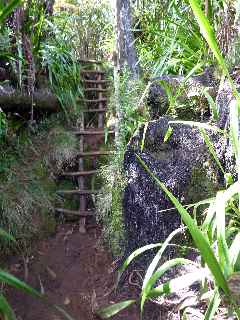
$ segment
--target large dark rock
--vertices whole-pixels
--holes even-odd
[[[193,119],[200,114],[208,112],[208,103],[203,91],[207,90],[210,95],[214,98],[216,97],[216,87],[217,81],[214,77],[214,72],[213,68],[208,68],[202,74],[193,76],[187,79],[182,76],[170,75],[166,75],[150,79],[152,82],[149,88],[147,101],[150,111],[151,119],[157,119],[161,116],[165,115],[169,109],[171,101],[169,100],[171,99],[175,106],[175,108],[177,104],[182,106],[174,111],[177,113],[181,112],[181,118],[188,119]],[[194,99],[194,108],[190,107],[191,103]]]
[[[127,250],[126,254],[129,254],[133,250],[144,245],[165,240],[170,233],[181,225],[181,221],[179,213],[175,210],[173,205],[166,196],[164,192],[160,189],[138,161],[135,154],[138,154],[150,169],[183,204],[193,203],[205,199],[214,195],[219,186],[221,178],[215,165],[211,159],[206,145],[198,129],[182,124],[171,124],[173,131],[171,138],[165,143],[163,142],[169,123],[169,118],[163,117],[158,120],[149,122],[146,132],[143,152],[141,152],[142,139],[143,135],[143,128],[139,129],[130,141],[125,154],[124,164],[127,176],[127,184],[124,195],[124,214],[126,230]],[[222,139],[212,132],[207,132],[214,143],[218,154],[221,156],[222,152]]]
[[[226,132],[230,132],[230,123],[231,119],[230,110],[234,111],[238,108],[236,99],[232,91],[231,86],[227,80],[220,84],[216,98],[216,103],[218,114],[217,126],[222,129]],[[231,142],[229,138],[224,141],[224,149],[225,151],[223,155],[224,159],[225,168],[226,172],[231,173],[234,178],[237,179],[236,160],[234,154],[234,149]],[[240,118],[238,121],[238,139],[240,136]],[[239,83],[235,83],[239,92],[240,90]]]

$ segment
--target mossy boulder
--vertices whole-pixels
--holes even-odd
[[[137,153],[150,169],[180,201],[184,205],[192,204],[210,197],[214,196],[217,190],[222,186],[223,178],[210,154],[207,146],[198,128],[193,128],[188,125],[179,123],[170,123],[173,130],[171,137],[164,143],[164,138],[168,129],[170,119],[164,116],[158,120],[149,122],[147,128],[140,128],[132,138],[127,148],[125,155],[124,165],[127,177],[127,185],[125,189],[123,202],[126,233],[127,250],[126,254],[129,254],[133,250],[144,245],[165,240],[170,233],[181,225],[180,215],[176,210],[165,194],[149,175],[136,158]],[[212,131],[206,131],[216,150],[220,158],[222,157],[223,138]]]

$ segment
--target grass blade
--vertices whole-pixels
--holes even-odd
[[[199,229],[196,224],[187,211],[181,204],[178,200],[165,186],[150,170],[141,158],[137,154],[136,156],[140,163],[143,167],[155,181],[166,194],[173,203],[180,214],[182,219],[187,226],[191,235],[203,258],[208,267],[212,273],[218,286],[221,287],[225,294],[229,295],[229,290],[228,285],[213,251],[204,235]]]
[[[114,304],[105,308],[102,308],[96,311],[96,315],[102,319],[107,319],[111,317],[121,311],[125,309],[131,305],[137,302],[135,301],[137,300],[127,300],[119,303]]]
[[[173,267],[180,264],[187,264],[192,263],[192,261],[187,259],[181,258],[176,258],[166,262],[155,271],[157,272],[154,273],[146,284],[144,290],[142,291],[141,304],[141,312],[143,312],[144,303],[148,297],[149,293],[159,278],[166,272]]]
[[[201,281],[205,276],[205,270],[204,272],[200,272],[200,270],[195,272],[185,274],[185,275],[172,279],[151,290],[148,295],[149,298],[154,298],[158,297],[163,294],[168,294],[176,292],[182,289],[190,286],[197,281]]]
[[[209,47],[210,47],[223,70],[225,74],[228,74],[228,71],[221,53],[217,44],[217,43],[213,28],[211,26],[207,18],[204,14],[200,6],[200,4],[198,0],[189,0],[189,2],[192,8],[194,14],[198,22],[202,34],[208,43]]]
[[[231,102],[229,106],[230,112],[230,135],[232,144],[236,158],[239,159],[240,153],[239,148],[240,150],[239,135],[239,113],[237,103],[239,102],[234,100],[234,101]]]
[[[225,172],[223,166],[222,166],[220,161],[219,160],[214,147],[213,143],[211,142],[209,137],[205,130],[206,129],[201,128],[199,129],[208,148],[210,153],[214,159],[219,168],[224,176],[225,176]]]
[[[215,290],[213,295],[212,299],[211,299],[206,312],[205,315],[204,320],[210,320],[214,319],[214,316],[216,312],[217,311],[221,301],[220,296],[218,290]]]
[[[229,250],[229,254],[231,261],[231,263],[233,267],[234,272],[236,272],[240,271],[240,245],[239,247],[240,239],[240,233],[238,233],[235,237],[231,245]]]
[[[225,192],[221,191],[217,193],[216,200],[216,213],[217,233],[217,237],[218,253],[220,265],[222,267],[222,271],[228,274],[224,274],[227,278],[229,274],[231,274],[233,270],[232,270],[229,257],[229,252],[226,240],[225,225],[225,198],[223,195],[224,193]]]
[[[162,255],[170,242],[173,238],[174,236],[183,231],[183,228],[178,228],[171,233],[164,242],[162,246],[150,264],[145,275],[142,287],[142,293],[144,293],[145,292],[148,285],[149,281],[153,274],[162,256]],[[141,301],[141,313],[143,310],[143,305],[144,307],[145,298],[144,300],[145,295],[143,295]]]
[[[1,293],[0,295],[0,317],[2,313],[2,316],[3,314],[4,320],[16,320],[16,317],[13,310],[6,299]]]
[[[117,284],[118,284],[123,273],[132,261],[138,256],[146,251],[156,248],[161,247],[162,245],[162,243],[156,243],[158,244],[153,244],[147,245],[136,250],[127,258],[119,270],[117,280]]]
[[[211,110],[213,120],[218,120],[219,116],[216,103],[215,102],[212,97],[209,93],[207,89],[203,91],[203,93],[207,99]]]
[[[16,288],[21,290],[32,295],[40,298],[43,297],[38,291],[32,288],[26,284],[22,281],[18,279],[12,275],[0,269],[0,281],[5,283]]]

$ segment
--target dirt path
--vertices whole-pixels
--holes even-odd
[[[112,258],[101,245],[100,234],[100,230],[92,230],[87,234],[83,235],[79,233],[76,225],[60,225],[54,237],[39,243],[35,252],[31,257],[27,269],[19,258],[11,258],[10,265],[11,272],[23,279],[27,272],[27,282],[39,290],[44,290],[48,297],[50,302],[58,304],[64,307],[75,320],[93,320],[97,319],[93,314],[93,310],[98,306],[106,305],[124,299],[133,298],[135,288],[124,287],[120,296],[112,292],[115,275],[113,271],[114,267]],[[19,320],[59,320],[63,318],[54,311],[49,309],[41,302],[21,292],[11,289],[8,292],[9,299],[15,310]],[[139,320],[137,308],[134,305],[131,309],[116,316],[112,319]]]

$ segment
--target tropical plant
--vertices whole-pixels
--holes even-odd
[[[64,28],[66,33],[71,37],[71,41],[75,50],[76,56],[79,58],[102,60],[109,51],[113,49],[113,28],[111,7],[109,1],[105,0],[101,1],[97,0],[91,1],[79,0],[69,1],[56,1],[55,6],[56,11],[60,17],[66,16],[67,18]]]
[[[191,7],[188,1],[181,0],[163,1],[159,0],[149,1],[140,0],[133,3],[134,13],[136,45],[142,68],[148,76],[152,74],[154,69],[155,76],[161,73],[168,74],[187,74],[196,65],[200,62],[205,66],[212,63],[212,57],[199,30],[197,23],[192,14]],[[230,20],[225,18],[227,12],[232,14],[231,21],[236,21],[232,2],[220,1],[205,1],[202,5],[209,20],[213,26],[215,31],[219,33],[219,40],[222,48],[226,46],[226,42],[230,38],[227,30],[231,30]],[[226,9],[231,6],[231,10]]]
[[[207,288],[210,296],[204,319],[213,319],[221,303],[240,320],[240,303],[239,299],[240,295],[240,250],[238,245],[240,238],[240,233],[238,228],[232,226],[226,218],[234,211],[239,217],[239,205],[240,201],[239,194],[240,187],[239,178],[240,163],[239,159],[240,155],[239,126],[238,127],[239,119],[240,97],[230,76],[223,57],[217,44],[214,32],[207,18],[203,13],[198,1],[196,0],[190,0],[190,4],[200,27],[202,33],[219,64],[223,73],[227,78],[230,83],[233,93],[236,99],[236,104],[231,107],[230,114],[230,135],[235,155],[238,174],[238,180],[223,191],[219,191],[214,199],[206,200],[209,204],[206,217],[203,223],[199,225],[177,199],[155,175],[150,170],[138,154],[137,157],[138,160],[144,168],[157,184],[166,194],[175,206],[188,229],[196,246],[198,249],[202,259],[202,265],[197,274],[184,275],[180,278],[176,279],[172,279],[157,286],[157,282],[164,273],[174,266],[179,264],[194,263],[186,259],[178,258],[170,260],[159,266],[159,263],[163,253],[172,239],[180,230],[175,230],[165,241],[163,244],[154,244],[143,247],[132,253],[122,266],[119,277],[133,259],[140,254],[152,248],[161,247],[146,271],[139,300],[142,313],[144,307],[145,301],[162,295],[171,293],[185,286],[189,286],[197,280],[201,281],[206,279],[211,282],[211,286]],[[108,307],[104,309],[99,310],[98,314],[104,319],[108,318],[117,313],[121,310],[136,302],[136,300],[129,300]],[[208,140],[204,131],[201,131],[203,135],[211,153],[216,158],[210,141]],[[220,169],[223,170],[220,163]]]
[[[70,43],[65,41],[64,36],[60,33],[58,33],[55,39],[51,39],[48,43],[45,43],[42,47],[41,52],[43,61],[42,65],[48,69],[49,77],[50,84],[53,91],[57,97],[61,105],[67,119],[75,117],[80,111],[79,104],[77,104],[77,98],[83,96],[83,93],[80,76],[80,71],[81,67],[77,60]]]
[[[197,221],[193,219],[188,212],[157,177],[153,174],[138,154],[137,156],[138,160],[144,168],[157,184],[167,195],[178,211],[183,221],[186,225],[201,256],[202,260],[202,266],[195,272],[184,275],[178,278],[173,278],[166,282],[157,285],[157,281],[169,270],[175,266],[181,264],[194,264],[193,261],[183,258],[177,258],[170,260],[159,266],[163,254],[175,235],[182,231],[181,227],[171,233],[164,243],[151,244],[134,251],[127,259],[119,270],[118,280],[129,265],[136,257],[148,250],[160,247],[158,252],[150,264],[146,272],[143,283],[139,300],[128,300],[99,310],[98,313],[103,319],[109,318],[130,305],[139,301],[142,313],[146,300],[176,292],[176,291],[189,286],[197,281],[210,284],[207,288],[209,291],[209,300],[208,307],[205,314],[205,319],[212,319],[222,301],[230,313],[232,309],[239,320],[240,318],[240,303],[239,299],[240,293],[239,283],[240,279],[240,249],[238,245],[240,238],[240,233],[238,228],[232,226],[226,232],[226,215],[229,215],[232,210],[239,212],[237,205],[239,202],[239,182],[234,183],[227,190],[218,192],[215,199],[210,199],[195,205],[197,207],[202,204],[210,203],[210,205],[205,219],[201,225],[197,225]]]

